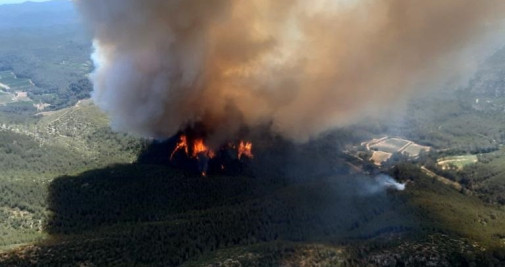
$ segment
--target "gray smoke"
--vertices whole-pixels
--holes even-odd
[[[194,123],[202,123],[214,137],[223,139],[234,135],[240,126],[270,125],[272,131],[296,141],[304,141],[334,127],[345,126],[366,116],[379,114],[416,91],[440,86],[449,81],[459,81],[472,70],[481,59],[503,43],[502,20],[505,16],[505,1],[497,0],[311,0],[75,0],[95,39],[96,51],[93,58],[97,68],[92,75],[94,86],[93,100],[111,117],[113,128],[153,137],[167,137]]]

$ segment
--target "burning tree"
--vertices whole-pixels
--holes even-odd
[[[240,140],[236,146],[234,142],[229,142],[219,147],[219,149],[215,150],[211,148],[207,145],[202,137],[189,138],[187,134],[180,134],[177,142],[173,150],[170,155],[170,161],[172,162],[177,154],[181,154],[185,160],[197,160],[199,170],[202,176],[206,176],[209,166],[209,160],[216,160],[219,166],[219,169],[224,170],[226,169],[226,164],[223,158],[229,155],[236,155],[236,159],[240,161],[246,158],[252,159],[254,156],[252,152],[252,142]]]

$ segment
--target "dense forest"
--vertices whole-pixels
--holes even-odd
[[[340,176],[313,179],[309,181],[289,181],[281,176],[270,179],[263,178],[215,176],[211,179],[166,167],[143,164],[119,165],[84,173],[75,177],[61,177],[54,180],[49,188],[48,208],[52,214],[45,227],[58,241],[43,242],[37,249],[29,249],[20,254],[14,254],[3,259],[6,264],[26,264],[26,260],[34,260],[41,264],[63,264],[91,262],[98,265],[156,265],[175,266],[183,263],[198,265],[217,259],[209,256],[233,248],[239,262],[255,262],[247,251],[252,250],[270,264],[275,265],[280,261],[287,260],[295,248],[302,249],[315,243],[327,246],[308,253],[325,253],[321,260],[330,260],[341,265],[368,264],[389,261],[399,264],[428,264],[432,261],[449,265],[462,262],[469,264],[496,264],[503,260],[503,254],[483,252],[471,245],[468,240],[455,236],[447,239],[446,235],[463,234],[485,227],[479,223],[461,224],[446,217],[441,221],[432,219],[449,212],[448,216],[471,205],[480,205],[482,215],[492,212],[494,218],[488,217],[488,225],[495,227],[490,232],[486,230],[473,238],[489,247],[498,244],[495,234],[504,230],[500,223],[505,217],[504,211],[484,206],[474,199],[461,201],[462,197],[459,192],[446,188],[407,165],[395,168],[391,173],[400,179],[408,174],[411,185],[410,192],[384,192],[361,197],[351,192],[359,189],[357,181],[366,177]],[[419,251],[419,247],[425,248],[437,256],[436,260]],[[444,203],[459,203],[451,208],[431,209]],[[384,250],[397,251],[398,255],[382,254]],[[470,215],[468,222],[476,219],[476,215]],[[385,242],[400,237],[397,242]],[[433,247],[432,240],[440,240]],[[465,253],[453,254],[461,249]]]

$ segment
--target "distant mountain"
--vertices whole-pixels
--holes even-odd
[[[503,48],[498,51],[486,61],[476,74],[474,78],[470,81],[469,88],[470,92],[476,97],[494,98],[501,97],[505,97],[505,48]],[[475,104],[484,104],[478,102]]]
[[[27,2],[20,4],[14,4],[0,5],[0,29],[19,28],[38,28],[51,26],[66,25],[79,23],[79,16],[72,2],[67,0],[54,0],[56,1],[40,2]]]

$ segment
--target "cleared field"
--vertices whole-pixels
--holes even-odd
[[[409,141],[397,138],[391,138],[370,146],[372,149],[381,151],[389,153],[393,153],[397,152],[402,148],[411,142],[409,142]]]
[[[422,151],[429,151],[431,148],[427,146],[420,145],[408,140],[400,138],[392,138],[384,137],[379,139],[373,139],[370,141],[362,143],[362,146],[366,146],[367,150],[375,151],[372,158],[376,158],[375,162],[379,162],[378,159],[382,162],[388,159],[394,153],[400,153],[413,158],[417,158]],[[385,155],[389,155],[387,159]],[[376,154],[375,152],[381,152]]]
[[[388,160],[392,155],[393,154],[385,152],[379,151],[374,151],[370,160],[374,162],[374,164],[379,166],[384,162]]]
[[[8,92],[0,91],[0,105],[5,105],[10,103],[19,102],[32,102],[32,100],[28,97],[26,92],[22,92],[18,91],[14,93]]]
[[[408,145],[402,152],[407,154],[412,157],[417,157],[423,151],[429,151],[430,149],[429,147],[423,146],[417,144],[411,143],[413,144]]]
[[[437,160],[437,165],[438,165],[443,169],[450,169],[454,168],[459,169],[463,169],[465,166],[479,162],[478,161],[478,159],[476,155],[462,155],[458,156],[453,156],[441,158]]]

